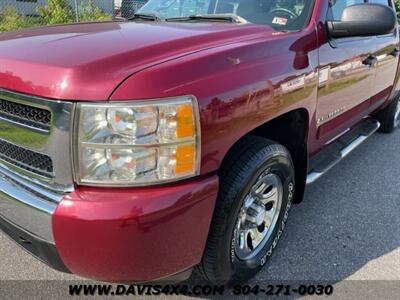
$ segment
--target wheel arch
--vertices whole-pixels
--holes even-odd
[[[306,183],[308,160],[308,154],[307,143],[309,127],[309,115],[306,109],[300,108],[286,113],[266,122],[244,135],[231,146],[222,161],[220,170],[225,170],[224,166],[232,163],[231,159],[234,154],[237,145],[241,143],[242,139],[248,136],[256,136],[268,139],[282,145],[288,149],[292,157],[295,168],[295,173],[296,187],[293,203],[299,203],[303,200]]]

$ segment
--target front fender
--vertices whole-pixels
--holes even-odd
[[[216,171],[232,145],[242,137],[259,126],[289,111],[300,108],[306,109],[309,115],[313,115],[317,97],[317,48],[310,41],[316,41],[314,29],[307,33],[278,34],[274,37],[262,38],[227,45],[199,52],[146,69],[132,76],[123,82],[110,97],[110,101],[133,100],[140,100],[187,95],[194,95],[199,101],[202,142],[201,174],[205,174]]]

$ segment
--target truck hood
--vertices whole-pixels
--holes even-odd
[[[257,37],[274,32],[272,28],[250,24],[238,25],[223,23],[163,23],[105,22],[46,27],[24,30],[10,33],[0,34],[0,88],[8,89],[39,96],[63,100],[107,100],[118,85],[125,79],[135,73],[146,68],[199,51]]]

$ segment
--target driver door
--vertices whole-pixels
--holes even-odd
[[[360,116],[368,109],[372,91],[371,86],[372,86],[375,73],[375,69],[373,63],[370,59],[376,50],[375,36],[365,37],[346,38],[331,40],[320,47],[319,81],[317,110],[318,138],[323,144],[328,142],[352,126],[360,120]],[[340,20],[343,10],[349,5],[365,3],[364,0],[338,0],[331,4],[328,19],[333,20]]]

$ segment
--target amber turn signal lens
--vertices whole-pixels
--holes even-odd
[[[193,172],[195,170],[196,152],[196,148],[194,144],[188,144],[186,145],[181,145],[177,146],[176,155],[176,168],[175,172],[178,174],[183,173]]]
[[[193,137],[195,133],[194,113],[192,104],[189,104],[185,103],[187,104],[182,104],[177,106],[177,138]]]

